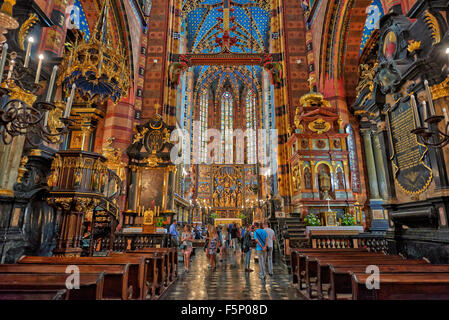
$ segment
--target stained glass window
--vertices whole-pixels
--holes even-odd
[[[222,96],[221,105],[221,125],[223,152],[222,162],[225,163],[227,162],[232,163],[233,159],[233,98],[230,92],[224,92]]]
[[[254,91],[250,89],[247,94],[246,101],[246,119],[247,139],[247,160],[248,164],[257,164],[256,147],[256,116],[255,112],[256,98]]]
[[[351,125],[346,126],[346,132],[348,135],[347,142],[349,153],[349,163],[350,167],[351,177],[352,190],[357,193],[361,191],[358,162],[357,154],[356,150],[355,137],[354,131]]]
[[[200,97],[200,130],[201,128],[200,135],[201,135],[200,140],[201,144],[200,149],[200,162],[202,163],[206,163],[207,161],[207,145],[208,141],[207,137],[208,121],[208,111],[209,95],[207,90],[206,90],[204,91],[203,91]]]

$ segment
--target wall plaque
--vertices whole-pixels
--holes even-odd
[[[432,179],[432,170],[425,162],[425,157],[428,151],[427,147],[419,143],[416,136],[410,132],[415,128],[415,116],[412,108],[410,104],[410,98],[397,103],[394,107],[390,109],[388,115],[390,142],[393,155],[391,159],[393,164],[395,178],[400,188],[407,194],[419,194],[425,191],[429,186]]]

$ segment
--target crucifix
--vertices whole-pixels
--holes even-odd
[[[313,92],[314,88],[314,84],[315,78],[312,74],[307,81],[309,82],[310,93],[311,92]]]

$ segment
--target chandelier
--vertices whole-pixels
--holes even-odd
[[[86,102],[91,103],[101,103],[109,99],[116,102],[122,97],[126,96],[127,92],[130,87],[130,75],[127,66],[125,56],[125,50],[119,45],[113,44],[109,19],[109,15],[110,7],[109,0],[106,0],[101,12],[92,36],[88,41],[83,38],[77,39],[74,46],[69,49],[69,54],[66,55],[62,64],[63,71],[65,70],[59,79],[58,83],[63,86],[64,90],[68,93],[75,84],[78,95]]]
[[[6,37],[4,36],[10,29],[13,30],[18,28],[19,24],[16,19],[15,20],[12,16],[12,11],[13,7],[15,4],[16,0],[5,0],[2,6],[0,14],[0,43],[2,43],[6,42]]]
[[[70,108],[72,103],[59,102],[55,104],[50,103],[54,87],[58,67],[54,66],[52,75],[48,85],[46,99],[37,101],[39,93],[44,89],[40,82],[40,77],[44,59],[42,53],[38,57],[38,64],[36,72],[29,66],[31,50],[31,45],[34,41],[32,37],[28,37],[28,46],[24,57],[14,52],[8,52],[8,46],[3,35],[10,29],[16,29],[19,25],[12,15],[12,9],[16,0],[5,0],[2,6],[0,14],[0,42],[4,44],[1,46],[0,69],[0,134],[2,142],[7,145],[11,143],[16,136],[26,136],[27,140],[31,145],[36,146],[44,141],[48,143],[62,143],[64,134],[68,132],[67,128],[70,120],[62,117],[64,109]]]

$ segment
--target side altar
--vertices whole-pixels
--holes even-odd
[[[348,143],[349,135],[346,131],[343,121],[338,112],[324,97],[321,93],[313,92],[311,87],[311,92],[303,96],[300,101],[301,106],[296,109],[295,124],[295,131],[290,130],[290,135],[287,144],[291,150],[291,156],[288,161],[292,172],[292,202],[295,213],[300,214],[302,219],[310,215],[316,217],[315,223],[324,226],[334,226],[343,225],[345,217],[352,215],[356,224],[363,224],[363,218],[354,193],[358,191],[356,186],[360,185],[357,165],[352,159],[352,154],[355,150],[349,148]]]
[[[167,125],[157,112],[146,124],[135,127],[132,145],[128,146],[127,153],[129,159],[126,209],[123,215],[123,227],[118,237],[124,239],[120,245],[126,247],[120,249],[135,249],[130,247],[132,241],[140,238],[143,242],[160,238],[155,246],[170,246],[170,238],[166,230],[171,223],[174,215],[174,195],[173,191],[175,168],[170,159],[170,154],[174,145],[170,141],[171,132],[176,128]],[[146,241],[145,235],[149,236]]]

